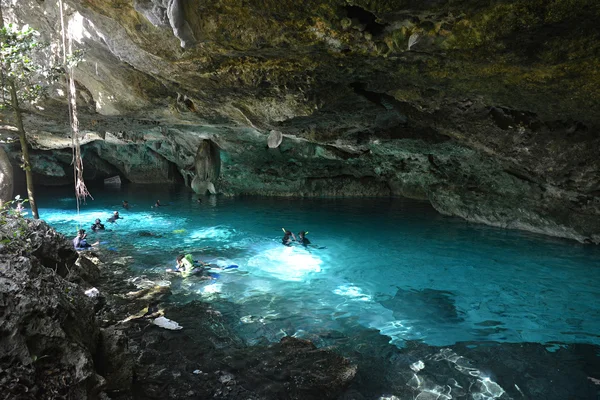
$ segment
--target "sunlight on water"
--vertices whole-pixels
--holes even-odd
[[[377,330],[399,347],[411,339],[442,347],[461,341],[531,342],[548,343],[549,349],[563,342],[600,343],[600,249],[562,240],[469,224],[461,220],[442,217],[422,203],[385,199],[347,200],[239,199],[211,197],[198,204],[189,192],[161,187],[131,186],[95,194],[95,200],[83,206],[78,218],[73,199],[65,196],[67,189],[47,190],[40,200],[42,218],[72,239],[79,226],[87,229],[89,242],[101,241],[100,250],[121,257],[132,257],[130,266],[137,275],[154,274],[153,279],[171,281],[175,300],[187,301],[197,299],[235,304],[240,333],[250,343],[263,337],[277,341],[283,333],[303,337],[329,337],[357,326]],[[192,277],[186,279],[166,273],[164,269],[175,267],[175,256],[191,252],[195,258],[229,269],[211,271],[211,281]],[[308,230],[313,246],[306,248],[299,246],[286,247],[281,244],[281,226],[295,231]],[[501,390],[479,375],[481,395],[495,398]],[[104,222],[108,231],[95,233],[88,229],[97,217]],[[105,221],[117,209],[123,218],[112,224]],[[129,211],[120,207],[122,199],[128,199],[132,206]],[[150,208],[158,197],[167,207]],[[426,387],[431,394],[446,395],[436,388]]]
[[[226,242],[232,238],[236,233],[234,229],[222,226],[216,226],[202,229],[198,229],[191,231],[185,240],[190,241],[197,241],[209,239],[215,241]],[[185,231],[180,233],[186,233]]]
[[[280,246],[264,251],[248,260],[248,266],[253,268],[254,273],[266,275],[289,281],[301,281],[307,278],[309,274],[321,272],[321,261],[318,257],[311,254],[305,250],[292,247]]]
[[[338,295],[348,297],[353,300],[362,301],[371,301],[372,297],[368,295],[364,294],[360,288],[356,286],[345,284],[347,285],[341,285],[332,292]]]

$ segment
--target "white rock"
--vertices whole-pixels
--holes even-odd
[[[425,364],[420,360],[410,365],[410,367],[414,372],[418,372],[423,369],[425,368]]]
[[[162,316],[157,318],[152,322],[156,325],[163,328],[171,330],[179,330],[183,328],[182,326],[181,326],[176,322]]]
[[[97,297],[100,293],[98,289],[94,287],[94,288],[89,289],[84,292],[86,296],[93,298]]]

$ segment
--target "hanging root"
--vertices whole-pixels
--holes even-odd
[[[74,167],[75,193],[77,201],[78,213],[80,201],[85,203],[86,196],[93,199],[84,182],[83,175],[83,162],[81,154],[81,150],[79,140],[79,124],[77,116],[76,101],[76,92],[75,81],[73,77],[73,67],[67,64],[67,51],[66,38],[63,9],[63,1],[59,0],[62,32],[63,61],[69,84],[69,89],[68,93],[69,101],[69,110],[70,122],[72,133],[72,142],[73,156],[72,163]],[[70,39],[68,53],[72,56],[72,42]]]

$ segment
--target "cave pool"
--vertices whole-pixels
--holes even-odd
[[[466,348],[489,345],[534,344],[551,354],[566,346],[586,344],[598,363],[600,344],[600,247],[523,232],[498,229],[440,215],[427,203],[400,199],[302,199],[247,197],[202,197],[202,203],[196,203],[197,196],[185,188],[131,184],[120,187],[90,188],[94,198],[82,206],[79,219],[71,187],[39,190],[40,216],[71,239],[80,225],[88,231],[89,241],[102,240],[101,250],[132,257],[134,273],[172,281],[173,301],[184,302],[200,299],[214,304],[248,344],[280,340],[285,334],[310,339],[318,346],[334,346],[342,340],[350,357],[360,349],[361,341],[346,339],[363,331],[366,342],[376,335],[383,347],[403,348],[414,343],[430,346],[437,357],[456,364],[455,371],[469,375],[479,389],[471,389],[473,399],[503,398],[508,388],[496,383],[499,372],[492,367],[479,371],[477,359],[470,358],[470,369],[460,369],[460,354],[451,346],[466,342]],[[197,258],[224,266],[236,264],[239,268],[221,272],[214,281],[184,280],[165,273],[179,253],[192,253]],[[297,232],[305,229],[315,248],[286,247],[281,244],[282,227]],[[451,398],[444,384],[425,385],[417,378],[415,385],[438,399]],[[97,217],[112,231],[93,233],[89,227]],[[117,209],[123,218],[113,225],[105,221]],[[121,207],[122,199],[133,205],[129,211]],[[157,198],[165,207],[151,208]],[[596,364],[580,367],[589,369],[600,370]],[[370,351],[378,353],[377,345],[369,344]]]

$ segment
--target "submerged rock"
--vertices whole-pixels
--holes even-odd
[[[69,241],[41,221],[33,221],[10,216],[0,228],[2,240],[16,229],[18,233],[1,249],[0,270],[0,376],[1,399],[94,399],[98,398],[141,399],[219,398],[224,399],[335,399],[345,390],[356,374],[356,366],[332,351],[317,349],[311,342],[287,337],[270,346],[248,346],[228,327],[223,316],[203,303],[194,302],[181,306],[169,306],[165,301],[170,293],[169,281],[141,278],[128,279],[127,259],[119,258],[107,265],[91,254],[77,256]],[[86,291],[94,280],[97,288]],[[164,308],[169,319],[162,317]]]
[[[254,399],[336,399],[348,387],[355,375],[357,367],[346,359],[328,350],[318,349],[311,342],[290,337],[283,338],[280,343],[263,346],[247,346],[225,325],[221,314],[213,312],[202,303],[193,302],[184,306],[167,310],[168,315],[183,326],[183,330],[172,332],[155,327],[144,329],[143,334],[130,342],[140,352],[135,365],[136,380],[134,389],[145,399],[163,398],[165,392],[173,399],[185,398]]]

